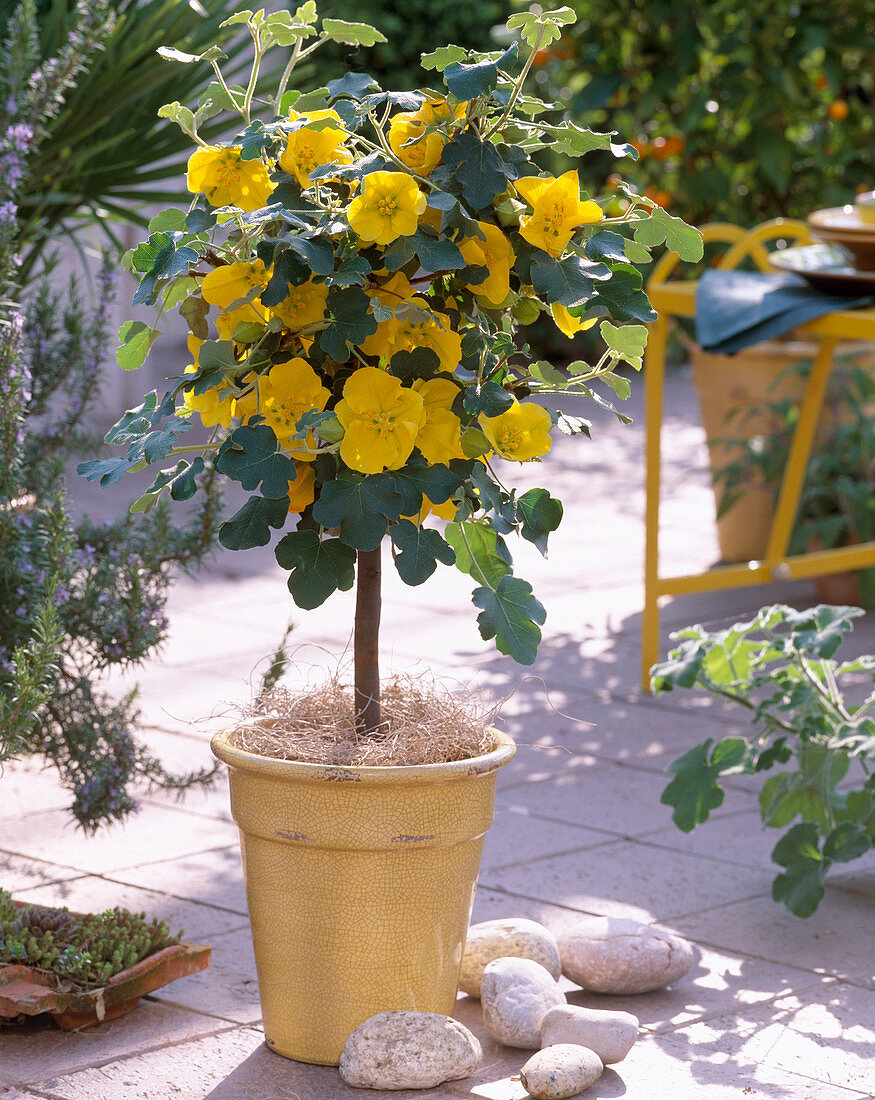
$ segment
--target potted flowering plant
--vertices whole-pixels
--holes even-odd
[[[522,92],[534,56],[574,18],[571,9],[512,16],[507,27],[523,41],[498,54],[472,54],[452,45],[423,56],[423,66],[442,75],[443,91],[383,93],[369,76],[349,73],[310,93],[287,90],[294,65],[328,41],[368,44],[382,39],[372,27],[318,17],[312,1],[292,13],[238,12],[253,37],[254,67],[245,88],[226,84],[219,50],[175,60],[210,63],[217,78],[194,111],[175,102],[164,109],[197,143],[187,168],[192,207],[161,213],[128,261],[141,280],[134,301],[178,309],[189,325],[192,359],[162,398],[155,392],[111,429],[106,440],[127,447],[124,456],[84,463],[80,472],[108,484],[148,464],[171,460],[133,507],[147,511],[163,493],[179,501],[195,496],[206,460],[254,495],[220,529],[219,541],[233,551],[266,544],[284,528],[275,550],[295,603],[309,609],[356,584],[354,707],[359,743],[375,743],[386,733],[378,670],[381,546],[388,539],[401,580],[418,586],[444,563],[471,575],[481,634],[522,664],[534,661],[545,613],[528,583],[515,575],[504,535],[515,532],[544,550],[562,517],[562,504],[541,487],[519,494],[505,485],[495,465],[539,460],[551,450],[551,432],[586,433],[587,421],[545,407],[542,394],[580,394],[613,411],[595,384],[628,394],[619,363],[640,367],[651,311],[636,267],[663,241],[690,260],[701,254],[699,234],[643,198],[628,194],[622,217],[605,219],[601,200],[582,193],[576,169],[555,178],[542,174],[528,156],[545,145],[575,157],[596,150],[634,156],[632,148],[564,121],[541,121],[546,106]],[[471,750],[419,765],[360,766],[261,755],[242,747],[237,730],[213,738],[214,752],[230,766],[232,808],[241,830],[266,1033],[271,1048],[294,1058],[336,1064],[346,1036],[362,1019],[389,1007],[451,1012],[485,829],[491,821],[496,768],[513,756],[513,744],[500,733]],[[573,362],[563,371],[532,359],[514,333],[546,311],[567,336],[600,322],[606,350],[596,363]],[[156,326],[130,321],[121,329],[120,365],[139,367],[158,333]],[[241,115],[241,127],[226,145],[206,145],[197,133],[203,119],[222,109]],[[281,82],[264,98],[257,85],[264,54],[273,47],[291,51]],[[210,435],[202,444],[181,445],[178,438],[199,419]],[[442,533],[429,519],[434,511],[447,521]]]

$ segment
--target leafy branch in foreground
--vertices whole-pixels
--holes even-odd
[[[875,749],[874,690],[859,702],[851,702],[839,685],[843,676],[851,679],[857,692],[861,680],[875,685],[875,657],[866,655],[840,664],[831,659],[856,618],[864,613],[858,608],[823,605],[802,612],[778,604],[760,610],[752,620],[712,633],[697,625],[672,635],[681,644],[651,671],[655,692],[697,687],[747,709],[753,729],[751,736],[705,741],[675,760],[668,768],[675,776],[662,794],[662,802],[674,807],[673,820],[685,832],[702,823],[724,801],[723,779],[738,775],[757,775],[779,765],[793,764],[767,779],[759,791],[759,803],[764,825],[775,828],[791,826],[775,846],[771,857],[784,869],[773,882],[773,896],[797,916],[810,917],[824,896],[824,878],[832,865],[864,856],[875,845]]]

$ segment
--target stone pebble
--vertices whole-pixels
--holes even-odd
[[[462,992],[479,998],[483,973],[487,964],[499,957],[516,957],[530,959],[544,967],[558,981],[561,971],[559,952],[555,937],[542,925],[535,921],[523,918],[505,918],[486,921],[471,926],[468,931],[467,940],[462,962],[459,987]]]
[[[554,1006],[566,1003],[565,995],[549,971],[534,960],[503,956],[488,963],[484,971],[481,987],[481,1000],[484,1026],[490,1035],[498,1041],[508,1046],[526,1049],[539,1049],[541,1024],[545,1013]]]
[[[339,1069],[342,1079],[352,1087],[388,1090],[427,1089],[448,1081],[467,1077],[482,1061],[482,1051],[479,1041],[464,1025],[449,1016],[425,1012],[398,1010],[378,1013],[360,1024],[349,1036],[341,1054]]]
[[[559,1044],[543,1049],[531,1057],[522,1068],[519,1079],[528,1093],[537,1100],[561,1100],[578,1095],[599,1079],[604,1069],[602,1061],[595,1052],[583,1046],[570,1044]]]
[[[586,1008],[573,1005],[558,1005],[548,1010],[542,1021],[541,1036],[541,1048],[556,1045],[579,1045],[594,1051],[605,1065],[618,1063],[626,1057],[637,1039],[639,1031],[639,1019],[628,1012]]]
[[[563,974],[582,988],[601,993],[626,995],[650,992],[661,988],[679,979],[689,971],[694,960],[694,953],[690,944],[677,934],[665,929],[622,918],[594,917],[582,920],[557,937]]]

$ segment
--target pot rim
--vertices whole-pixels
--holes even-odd
[[[324,764],[267,757],[235,747],[231,741],[235,728],[231,727],[216,732],[211,739],[211,750],[216,757],[231,768],[278,779],[295,779],[304,781],[334,783],[343,782],[372,785],[421,784],[425,782],[443,782],[491,773],[510,761],[516,753],[516,744],[506,732],[492,728],[495,745],[489,752],[462,760],[430,764],[395,766],[345,765]]]

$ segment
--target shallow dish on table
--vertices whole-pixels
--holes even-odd
[[[770,254],[769,263],[778,270],[801,275],[813,286],[827,293],[840,294],[875,294],[875,270],[862,270],[854,266],[856,258],[845,247],[829,244],[816,244],[788,248]]]
[[[840,245],[849,250],[853,257],[853,265],[856,269],[866,271],[875,271],[875,224],[863,222],[855,205],[847,205],[842,207],[830,208],[816,211],[809,215],[807,220],[812,236],[825,244]]]

